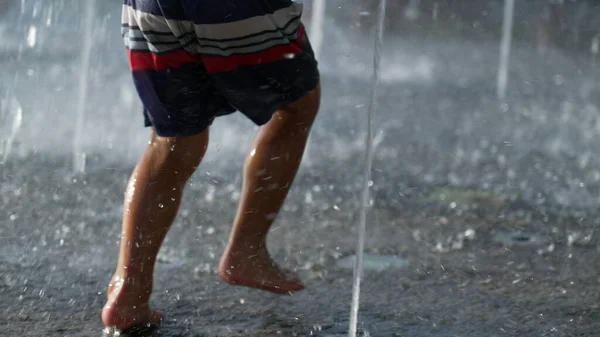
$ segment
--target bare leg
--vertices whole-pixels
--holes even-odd
[[[199,164],[206,151],[208,144],[208,129],[201,134],[187,137],[166,138],[158,137],[153,133],[149,145],[131,177],[125,195],[122,233],[120,247],[120,253],[117,268],[108,289],[108,300],[102,312],[102,318],[104,325],[121,330],[146,324],[158,324],[161,318],[160,313],[152,311],[148,305],[152,290],[154,265],[162,243],[177,214],[185,184]]]
[[[232,284],[251,287],[278,293],[288,293],[301,290],[305,287],[296,277],[279,269],[270,257],[266,245],[266,238],[269,230],[287,196],[301,161],[312,124],[317,114],[320,102],[320,88],[317,88],[306,96],[275,113],[271,121],[261,129],[246,160],[244,170],[244,180],[241,199],[228,246],[221,260],[219,271],[221,278]]]

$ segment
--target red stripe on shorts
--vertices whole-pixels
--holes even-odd
[[[288,57],[293,57],[293,55],[298,54],[301,50],[299,41],[294,41],[292,44],[277,46],[260,53],[245,55],[234,55],[226,58],[220,57],[202,57],[203,63],[207,70],[207,72],[212,74],[222,72],[230,71],[242,66],[252,66],[276,61]]]
[[[183,50],[173,52],[166,54],[155,54],[148,52],[140,52],[128,50],[127,54],[129,61],[130,67],[132,71],[149,70],[154,70],[158,71],[167,69],[180,67],[186,64],[198,62],[198,59],[191,54]]]
[[[242,66],[249,66],[263,64],[273,62],[287,57],[291,57],[302,52],[302,47],[305,42],[305,31],[303,26],[301,25],[298,31],[298,39],[289,44],[272,47],[264,51],[252,54],[242,55],[234,55],[227,57],[217,57],[205,56],[198,54],[192,54],[182,50],[164,54],[155,54],[148,52],[127,51],[131,71],[150,70],[160,71],[171,68],[176,68],[191,63],[202,62],[208,73],[212,74],[222,72],[230,71]]]

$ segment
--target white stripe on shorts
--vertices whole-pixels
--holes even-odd
[[[183,48],[192,53],[208,54],[226,57],[236,54],[242,54],[259,52],[280,45],[289,43],[297,38],[297,31],[300,25],[300,18],[302,11],[302,4],[294,2],[291,6],[278,10],[273,13],[229,23],[217,24],[195,24],[190,20],[169,20],[162,17],[136,10],[125,4],[123,8],[122,21],[123,25],[122,32],[125,44],[130,50],[148,51],[156,53],[163,53]]]

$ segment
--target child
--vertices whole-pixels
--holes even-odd
[[[319,74],[316,61],[301,20],[302,5],[289,0],[126,0],[123,9],[123,34],[135,85],[144,107],[145,126],[153,128],[149,144],[133,173],[126,189],[119,259],[115,273],[109,285],[107,302],[102,311],[102,320],[105,326],[123,331],[142,326],[154,326],[160,323],[162,315],[149,307],[155,261],[162,242],[175,218],[186,182],[198,167],[208,146],[209,128],[215,117],[239,111],[255,123],[262,126],[245,162],[242,194],[230,239],[219,266],[219,276],[230,284],[246,286],[282,294],[303,290],[303,284],[294,276],[280,269],[270,257],[266,247],[266,236],[284,201],[300,164],[311,126],[317,114],[320,102]]]

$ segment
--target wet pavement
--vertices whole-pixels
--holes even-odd
[[[477,336],[486,330],[490,336],[521,335],[594,336],[598,312],[598,247],[594,222],[585,214],[555,207],[542,214],[530,203],[489,194],[425,185],[413,186],[413,194],[394,207],[375,201],[368,226],[366,266],[360,321],[369,336]],[[336,185],[331,188],[327,185],[336,179],[334,171],[305,169],[287,207],[270,238],[271,249],[279,262],[297,269],[308,284],[308,290],[293,296],[279,296],[223,284],[215,275],[216,262],[226,242],[238,189],[226,189],[236,171],[196,175],[187,191],[180,216],[169,236],[159,259],[154,304],[167,312],[167,323],[158,336],[328,336],[346,332],[353,272],[343,264],[354,255],[356,198]],[[0,325],[7,336],[99,336],[102,328],[98,316],[116,257],[121,196],[131,166],[115,166],[80,176],[71,176],[64,164],[70,161],[36,155],[3,166],[2,210],[5,215],[0,233],[2,243]],[[401,263],[389,264],[389,260],[377,261],[377,256],[396,256]],[[206,197],[210,188],[218,185],[213,198]],[[312,201],[307,203],[307,190],[311,190]]]
[[[512,54],[508,96],[504,102],[495,98],[495,78],[498,61],[497,41],[387,36],[375,140],[376,149],[366,246],[366,271],[361,298],[360,325],[364,336],[466,337],[491,336],[596,336],[599,327],[599,284],[598,203],[600,190],[598,72],[592,57],[563,50],[549,50],[539,55],[536,45],[517,45]],[[72,139],[81,71],[77,47],[63,41],[65,34],[47,29],[45,43],[56,47],[46,54],[7,43],[1,49],[0,91],[4,96],[1,136],[13,142],[0,171],[0,336],[102,336],[99,313],[105,298],[105,289],[116,262],[123,189],[147,138],[125,64],[117,31],[106,28],[116,25],[117,13],[99,20],[89,73],[90,89],[81,145],[87,155],[86,173],[72,173]],[[240,116],[227,116],[214,123],[210,152],[188,186],[178,218],[164,245],[158,264],[153,304],[166,312],[167,320],[156,336],[345,336],[348,326],[355,245],[362,168],[371,43],[334,25],[328,27],[322,61],[324,97],[322,109],[298,180],[270,238],[270,248],[279,262],[300,272],[308,290],[289,297],[226,285],[216,277],[217,262],[228,236],[240,190],[242,159],[255,128]],[[20,110],[23,114],[14,138],[8,137]]]

